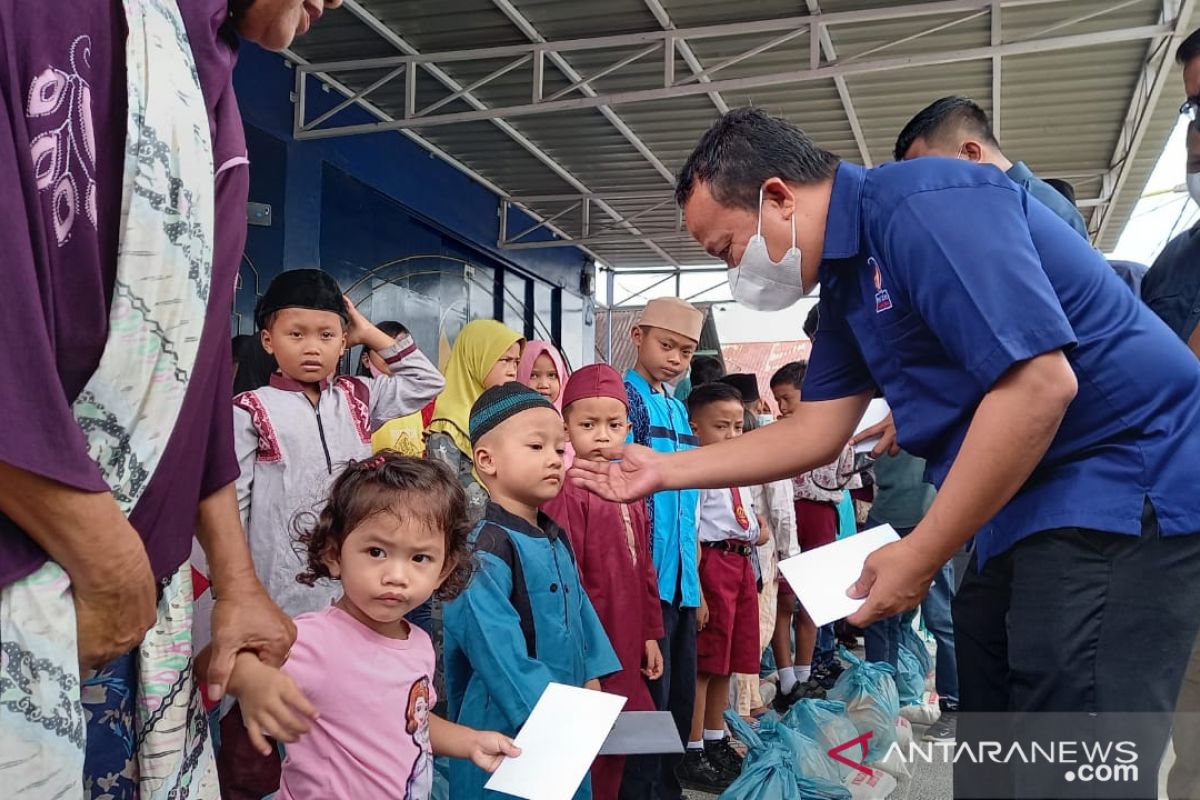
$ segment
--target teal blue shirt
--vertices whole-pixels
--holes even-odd
[[[681,607],[700,607],[700,588],[697,563],[698,529],[697,513],[700,496],[699,490],[672,490],[655,493],[647,503],[651,535],[651,551],[658,575],[660,597],[664,602],[673,603],[678,597]],[[629,399],[630,432],[628,440],[648,447],[658,452],[670,453],[693,449],[699,445],[691,430],[686,409],[682,402],[650,387],[647,381],[633,369],[625,374],[625,384]]]

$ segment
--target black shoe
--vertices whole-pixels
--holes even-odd
[[[782,716],[799,697],[798,692],[800,688],[800,684],[796,684],[793,688],[791,692],[785,693],[780,689],[777,693],[771,704],[773,709]]]
[[[820,666],[821,671],[832,674],[835,679],[845,671],[845,668],[837,658],[833,658]]]
[[[817,684],[827,691],[833,688],[837,680],[838,676],[842,670],[834,671],[829,667],[822,667],[814,669],[809,680]]]
[[[826,699],[826,690],[812,678],[803,682],[797,683],[790,693],[777,695],[772,705],[778,714],[784,714],[793,704],[802,699]]]
[[[733,748],[728,737],[718,740],[706,741],[704,749],[708,761],[720,771],[723,777],[732,782],[741,774],[744,757]]]
[[[926,742],[954,742],[956,738],[956,732],[957,712],[951,711],[943,711],[939,719],[927,729],[922,738]]]
[[[689,748],[674,772],[682,787],[714,794],[720,794],[732,784],[732,779],[727,777],[720,768],[713,764],[708,758],[705,750]]]

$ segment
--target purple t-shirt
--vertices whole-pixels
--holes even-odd
[[[86,491],[108,490],[71,412],[72,403],[97,367],[107,339],[109,307],[115,278],[125,137],[125,23],[121,0],[60,0],[50,4],[0,0],[0,223],[4,305],[0,320],[0,374],[7,376],[0,389],[0,461]],[[248,174],[244,136],[231,82],[235,53],[218,31],[227,14],[227,0],[194,0],[180,4],[210,117],[217,171],[214,263],[209,309],[196,362],[180,415],[160,464],[129,519],[144,539],[156,576],[168,575],[188,558],[199,500],[236,479],[239,470],[232,445],[231,362],[229,350],[229,311],[244,242]],[[0,514],[0,587],[30,574],[45,561],[45,553],[12,522]]]

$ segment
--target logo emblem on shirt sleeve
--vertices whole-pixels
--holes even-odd
[[[875,309],[877,314],[889,310],[893,307],[889,292],[883,288],[882,275],[878,261],[873,257],[868,257],[867,261],[867,265],[873,268],[874,272],[873,277],[875,289]]]

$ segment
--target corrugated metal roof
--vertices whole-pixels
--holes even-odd
[[[421,128],[420,135],[514,197],[578,193],[580,186],[600,195],[638,190],[669,198],[670,179],[718,112],[718,106],[758,105],[795,121],[826,148],[852,161],[864,160],[846,108],[832,77],[767,86],[612,105],[610,112],[590,107],[515,117],[500,124],[486,120]],[[1010,158],[1027,162],[1041,177],[1062,177],[1074,183],[1080,201],[1102,199],[1104,174],[1114,164],[1129,163],[1125,184],[1112,202],[1111,218],[1097,244],[1103,249],[1114,247],[1173,125],[1182,90],[1175,66],[1149,115],[1139,147],[1127,156],[1116,149],[1127,109],[1138,109],[1138,76],[1149,55],[1169,58],[1170,36],[1003,56],[998,128],[1003,149]],[[528,44],[535,35],[549,42],[661,31],[666,17],[677,28],[776,19],[804,14],[807,4],[786,0],[733,3],[726,0],[607,0],[603,3],[544,0],[350,0],[296,45],[296,53],[314,62],[401,55],[396,37],[421,54]],[[870,161],[889,161],[896,134],[912,114],[940,95],[967,94],[995,113],[990,57],[845,75],[844,83]],[[821,67],[848,65],[877,59],[955,57],[954,52],[992,44],[992,18],[984,8],[834,24],[827,28],[837,59],[822,56]],[[1006,45],[1048,38],[1128,31],[1158,23],[1163,0],[1001,0],[1001,42]],[[632,237],[588,247],[614,267],[662,266],[667,258],[684,265],[712,262],[691,240],[662,236],[653,247]],[[806,33],[719,71],[713,80],[747,78],[809,68],[812,43]],[[531,102],[528,64],[475,89],[475,105],[457,98],[435,113],[459,112]],[[600,94],[662,88],[662,53],[650,55],[591,83]],[[775,32],[687,40],[692,53],[706,69],[779,35]],[[632,42],[627,46],[565,52],[561,57],[576,72],[588,76],[643,47]],[[448,77],[467,86],[512,61],[511,57],[438,63]],[[906,4],[901,0],[819,0],[823,15],[921,6],[943,8],[936,3]],[[404,80],[398,80],[371,93],[370,101],[396,118],[404,113]],[[635,221],[643,230],[664,230],[675,224],[677,210],[669,203]],[[450,92],[422,69],[417,91],[417,109],[435,102]],[[544,98],[569,86],[573,81],[547,58]],[[363,69],[336,76],[349,87],[360,90],[388,70]],[[611,200],[609,206],[623,216],[633,215],[657,201],[642,198]],[[581,234],[581,219],[568,213],[554,223],[572,236]],[[546,217],[563,210],[569,203],[543,201],[529,204]],[[676,79],[692,75],[680,52],[676,53]],[[593,208],[592,231],[610,220]],[[583,97],[578,88],[564,97]]]
[[[811,349],[811,340],[801,340],[770,342],[751,342],[727,344],[722,347],[727,373],[751,373],[757,377],[760,396],[774,405],[769,383],[772,376],[781,366],[796,361],[807,361]]]

